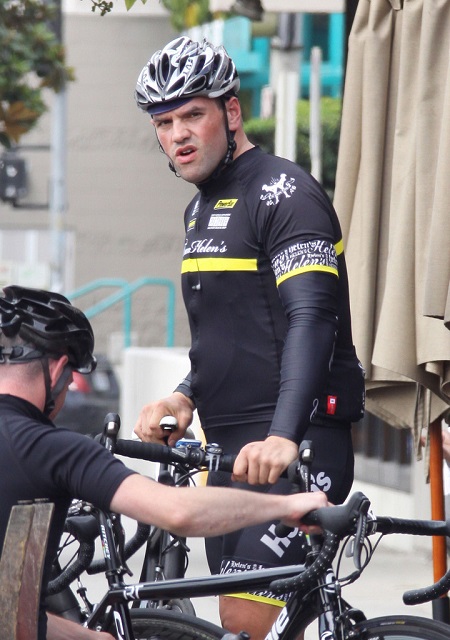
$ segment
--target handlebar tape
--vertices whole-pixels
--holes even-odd
[[[127,560],[147,542],[150,532],[151,526],[143,523],[138,523],[136,531],[130,540],[125,544],[124,553],[124,559]],[[87,574],[92,575],[106,571],[106,563],[103,557],[90,563],[86,570]]]
[[[323,544],[319,553],[312,564],[305,569],[305,571],[291,578],[275,580],[270,585],[270,590],[276,593],[282,593],[300,589],[305,591],[317,584],[317,580],[324,574],[331,565],[339,548],[339,544],[340,540],[338,536],[325,530]]]
[[[70,565],[58,576],[49,582],[47,586],[46,595],[53,595],[60,592],[71,584],[74,580],[78,578],[81,574],[91,563],[93,559],[95,551],[95,544],[93,540],[81,543],[78,554],[77,559]]]
[[[434,600],[446,594],[450,589],[450,569],[441,579],[434,584],[424,588],[406,591],[403,595],[403,602],[407,605],[411,605],[420,604]]]

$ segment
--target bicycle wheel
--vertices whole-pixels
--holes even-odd
[[[158,609],[130,609],[133,630],[136,640],[220,640],[226,632],[224,629],[206,621],[190,616],[177,613],[173,611],[166,611]],[[115,631],[114,625],[108,630],[113,636]]]
[[[386,616],[365,621],[357,624],[352,631],[352,639],[357,640],[448,640],[450,637],[450,625],[421,617],[411,616]]]

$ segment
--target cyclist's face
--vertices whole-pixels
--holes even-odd
[[[159,141],[164,151],[172,162],[178,174],[188,182],[197,184],[207,179],[213,172],[227,152],[227,144],[224,111],[219,101],[202,97],[194,98],[184,105],[171,111],[153,116],[153,121]]]

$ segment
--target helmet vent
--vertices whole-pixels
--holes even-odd
[[[141,72],[137,83],[135,95],[139,107],[145,111],[151,112],[152,107],[156,107],[162,103],[176,100],[182,98],[191,98],[197,96],[202,96],[214,99],[229,93],[238,91],[240,82],[234,63],[227,53],[223,46],[215,46],[207,41],[197,42],[191,40],[185,36],[177,38],[155,53]]]

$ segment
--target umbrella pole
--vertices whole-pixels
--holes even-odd
[[[443,459],[441,421],[438,419],[431,423],[429,427],[430,433],[430,478],[431,500],[431,516],[433,520],[445,520],[444,490],[443,483]],[[434,582],[440,580],[447,571],[447,559],[446,538],[442,536],[433,536],[432,542]],[[432,605],[433,619],[441,621],[446,623],[450,623],[450,608],[448,595],[445,595],[432,601]]]

